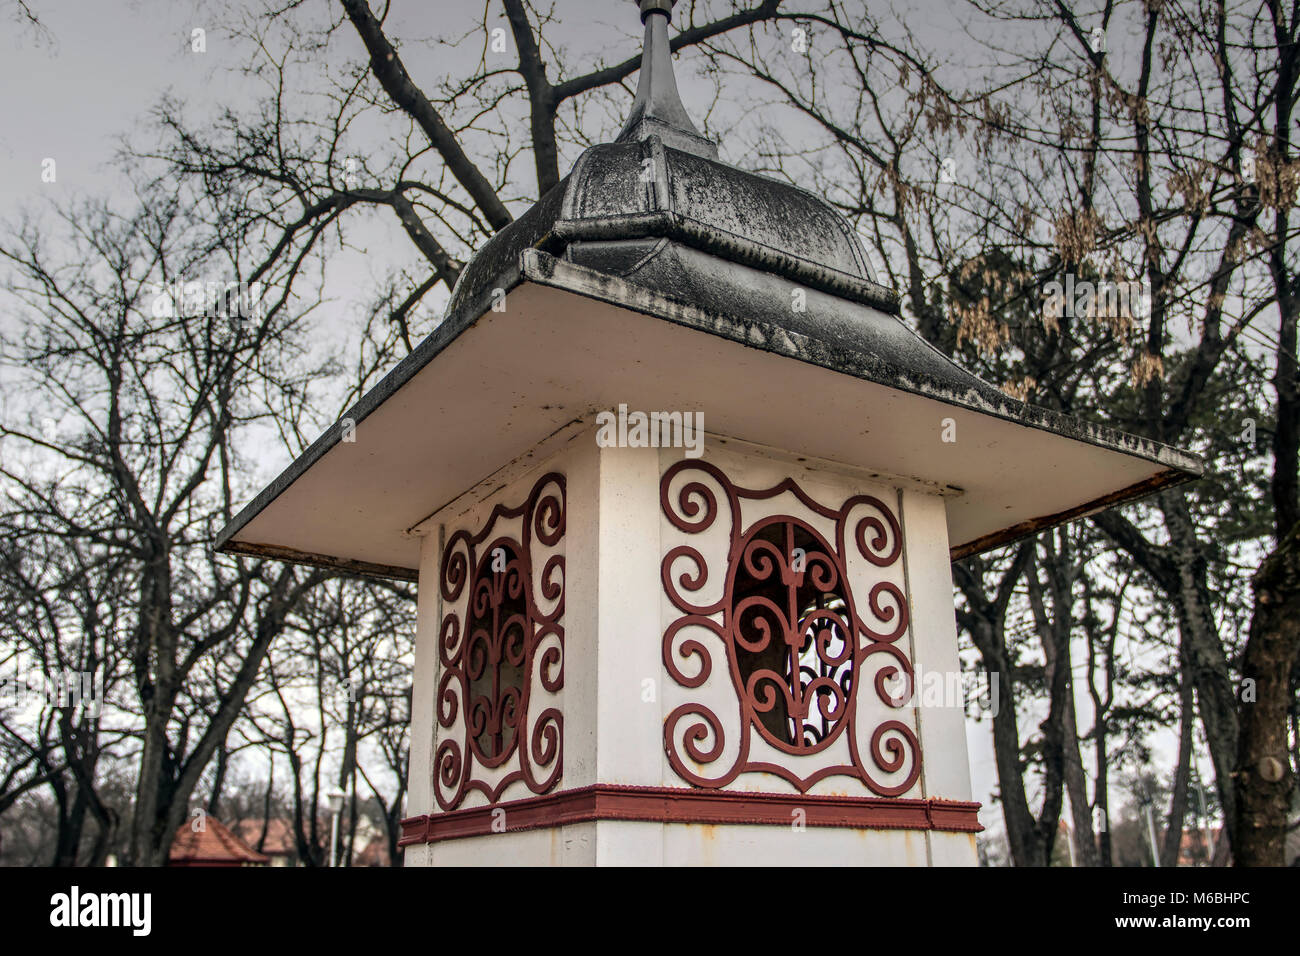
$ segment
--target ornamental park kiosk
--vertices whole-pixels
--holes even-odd
[[[567,177],[482,248],[461,274],[439,327],[220,532],[218,549],[419,582],[404,864],[825,864],[974,865],[976,831],[961,700],[931,707],[909,691],[919,674],[960,674],[950,562],[1199,475],[1201,462],[1184,452],[1024,404],[965,371],[901,322],[897,294],[879,283],[853,227],[821,197],[726,164],[685,114],[669,54],[670,0],[642,0],[645,41],[637,96],[622,134],[581,154]]]

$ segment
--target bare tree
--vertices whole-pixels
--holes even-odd
[[[244,561],[218,563],[205,554],[205,541],[231,512],[240,455],[232,439],[252,422],[272,414],[292,417],[291,395],[306,375],[276,365],[294,339],[302,313],[289,305],[292,269],[279,275],[281,294],[258,319],[235,314],[235,303],[181,302],[159,290],[186,275],[214,274],[225,250],[196,228],[180,197],[156,188],[142,191],[138,207],[123,214],[103,204],[86,204],[64,214],[66,252],[50,255],[49,236],[28,225],[0,250],[10,269],[9,304],[24,333],[3,342],[3,361],[25,387],[28,401],[9,406],[0,436],[43,456],[41,466],[1,469],[12,490],[4,519],[22,547],[42,539],[65,542],[82,563],[70,584],[86,595],[79,628],[84,647],[94,647],[95,616],[124,580],[130,582],[132,622],[112,636],[130,667],[133,699],[114,702],[138,715],[138,779],[132,815],[130,860],[148,866],[162,861],[200,775],[233,722],[268,647],[301,594],[323,576]],[[25,576],[21,561],[6,563],[10,586],[40,600],[41,585]],[[92,768],[85,768],[77,788],[95,810]],[[257,407],[251,397],[261,391],[291,406]],[[16,417],[25,414],[56,423],[44,432]],[[49,620],[69,610],[68,587]]]

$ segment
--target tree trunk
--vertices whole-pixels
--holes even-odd
[[[1188,787],[1193,746],[1194,714],[1194,694],[1185,664],[1180,670],[1180,725],[1179,748],[1169,809],[1163,842],[1159,853],[1160,865],[1164,868],[1177,867],[1188,801]]]
[[[1086,573],[1082,578],[1084,607],[1082,623],[1087,639],[1087,683],[1093,710],[1094,723],[1092,732],[1095,750],[1094,825],[1096,829],[1098,866],[1113,866],[1113,857],[1109,815],[1108,788],[1109,757],[1108,750],[1109,716],[1114,699],[1114,649],[1118,625],[1118,612],[1110,628],[1103,630],[1093,611],[1093,593]],[[1104,683],[1104,692],[1097,687],[1099,663],[1098,654],[1105,654],[1104,664],[1100,665]]]
[[[1005,651],[1001,636],[1001,622],[981,620],[969,629],[980,652],[988,680],[998,679],[1002,682],[1001,705],[993,715],[993,741],[1001,801],[1008,842],[1014,864],[1018,866],[1042,865],[1044,855],[1042,841],[1026,797],[1020,755],[1020,743],[1014,685],[1005,660]]]
[[[1108,797],[1107,726],[1104,719],[1096,722],[1096,751],[1097,773],[1094,791],[1096,796],[1098,860],[1100,866],[1112,866],[1114,861],[1111,834]]]
[[[228,758],[228,752],[224,739],[217,749],[213,782],[207,808],[209,814],[220,819],[220,804],[227,770]]]
[[[1068,692],[1070,706],[1066,707],[1064,732],[1065,784],[1069,798],[1074,835],[1075,857],[1076,866],[1095,867],[1099,862],[1091,812],[1076,725],[1076,717],[1073,702],[1073,689],[1071,680]]]
[[[1070,643],[1072,614],[1073,569],[1070,563],[1068,541],[1062,534],[1059,551],[1056,545],[1056,532],[1048,532],[1042,539],[1046,559],[1041,566],[1047,577],[1047,588],[1052,600],[1052,612],[1048,613],[1039,576],[1039,561],[1031,558],[1026,575],[1027,589],[1036,628],[1045,656],[1045,677],[1049,693],[1048,717],[1039,725],[1043,736],[1044,798],[1038,821],[1044,855],[1041,865],[1050,866],[1055,842],[1059,829],[1063,793],[1071,784],[1071,754],[1075,765],[1074,788],[1071,792],[1072,816],[1076,826],[1082,816],[1082,833],[1091,836],[1091,824],[1087,817],[1086,789],[1079,754],[1071,669]],[[1095,857],[1090,848],[1085,857],[1090,861]]]
[[[1166,527],[1170,535],[1172,554],[1177,576],[1175,588],[1166,590],[1178,613],[1183,652],[1190,671],[1214,769],[1216,786],[1224,814],[1226,837],[1235,849],[1236,795],[1232,777],[1238,737],[1237,705],[1222,644],[1217,631],[1205,562],[1183,492],[1175,491],[1160,496]]]
[[[70,809],[60,815],[53,866],[61,868],[73,867],[77,865],[78,853],[85,822],[87,809],[85,793],[80,787],[75,787]]]
[[[1300,644],[1300,521],[1264,561],[1254,577],[1255,608],[1243,662],[1243,704],[1236,772],[1236,835],[1231,846],[1236,866],[1284,866],[1286,822],[1295,778],[1288,756],[1287,719],[1290,700],[1290,676]]]

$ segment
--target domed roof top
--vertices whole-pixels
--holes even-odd
[[[898,311],[898,295],[878,283],[860,241],[845,219],[820,197],[793,186],[665,145],[655,133],[643,142],[596,145],[583,153],[567,177],[523,215],[491,239],[465,269],[449,303],[449,313],[472,301],[526,248],[534,247],[558,256],[576,244],[666,239],[789,279],[792,284],[814,288],[893,313]]]
[[[491,239],[465,269],[448,305],[449,314],[478,299],[500,273],[530,246],[578,262],[599,252],[602,262],[610,262],[610,243],[636,242],[623,251],[638,259],[646,254],[645,240],[668,240],[814,288],[893,313],[898,312],[898,295],[878,283],[860,240],[845,218],[822,198],[790,184],[736,168],[717,159],[717,147],[694,129],[678,96],[670,59],[666,15],[671,5],[667,0],[646,0],[641,4],[646,36],[639,89],[627,124],[615,143],[596,145],[580,155],[571,173],[522,216]],[[570,250],[570,246],[600,243],[603,248]]]

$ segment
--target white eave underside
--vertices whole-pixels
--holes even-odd
[[[502,312],[486,311],[373,408],[356,425],[354,442],[323,439],[251,504],[217,540],[220,550],[259,554],[411,578],[419,562],[419,540],[410,528],[571,422],[623,403],[635,411],[702,411],[707,432],[900,477],[956,492],[947,499],[949,539],[954,558],[986,549],[1052,524],[1190,477],[1201,469],[1193,455],[1089,425],[1080,439],[802,361],[604,300],[598,288],[567,292],[544,276],[528,274],[527,263]],[[943,419],[954,419],[956,442],[943,442]],[[569,289],[585,270],[559,263],[570,271]]]

